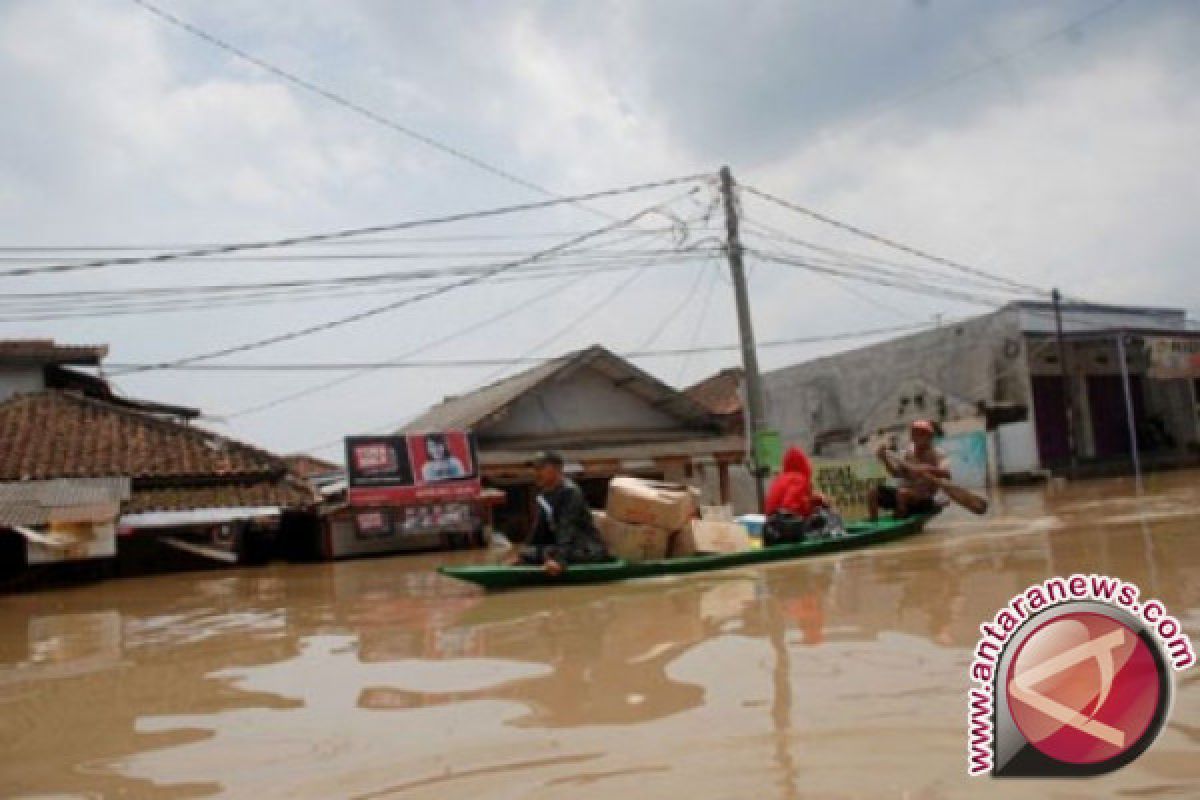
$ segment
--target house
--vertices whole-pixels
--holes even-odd
[[[744,433],[743,398],[744,369],[740,367],[730,367],[722,370],[683,390],[685,394],[707,409],[711,414],[719,420],[723,428],[733,433]]]
[[[763,379],[766,425],[818,455],[836,457],[868,452],[879,438],[902,434],[910,421],[921,416],[938,421],[949,434],[986,439],[986,469],[993,479],[1011,479],[1067,468],[1075,460],[1080,474],[1129,469],[1132,427],[1144,463],[1154,467],[1198,462],[1200,454],[1197,420],[1197,381],[1200,377],[1200,332],[1189,330],[1183,310],[1066,302],[1062,307],[1064,371],[1057,339],[1054,308],[1050,303],[1016,302],[988,314],[765,373]]]
[[[506,491],[507,504],[496,511],[496,527],[508,534],[523,537],[530,529],[535,491],[528,463],[540,449],[560,450],[571,473],[594,507],[603,507],[609,478],[620,473],[687,483],[704,489],[710,503],[730,501],[730,467],[744,462],[744,438],[723,429],[722,422],[701,404],[598,344],[554,359],[464,395],[447,398],[404,426],[404,433],[469,430],[475,433],[485,484]]]
[[[290,473],[286,463],[272,454],[189,424],[200,413],[193,409],[119,397],[103,378],[69,369],[69,365],[98,366],[107,348],[65,346],[42,340],[0,343],[0,373],[5,397],[0,402],[0,571],[10,576],[36,564],[121,557],[123,567],[145,560],[152,569],[187,560],[169,558],[164,546],[193,558],[229,563],[262,557],[268,541],[279,534],[286,512],[313,507],[316,501],[314,490]]]
[[[63,345],[49,339],[21,339],[17,340],[0,340],[0,403],[15,394],[37,392],[48,389],[57,389],[75,391],[126,408],[189,421],[200,416],[200,410],[187,407],[122,397],[115,392],[104,378],[81,371],[71,367],[86,367],[99,368],[108,352],[107,345]]]

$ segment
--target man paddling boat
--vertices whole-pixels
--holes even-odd
[[[910,424],[910,444],[898,459],[888,452],[886,443],[880,446],[876,454],[886,470],[897,482],[895,487],[885,485],[871,489],[867,497],[870,520],[877,521],[880,508],[892,510],[897,518],[901,518],[916,514],[928,513],[938,510],[936,496],[942,482],[952,478],[947,455],[933,444],[935,429],[932,422],[920,418]]]
[[[538,511],[530,544],[518,551],[518,563],[543,567],[552,577],[561,574],[568,564],[604,562],[611,558],[595,526],[591,512],[580,487],[565,477],[563,457],[555,452],[542,452],[530,463],[535,473],[535,482],[540,492],[537,498]]]

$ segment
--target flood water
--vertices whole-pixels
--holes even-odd
[[[920,536],[873,549],[747,569],[613,585],[487,594],[432,573],[438,562],[484,558],[483,552],[170,575],[0,598],[0,795],[73,797],[534,798],[844,798],[1200,796],[1200,669],[1178,675],[1169,725],[1146,755],[1116,774],[1086,782],[1005,782],[965,777],[965,715],[969,660],[982,623],[1020,589],[1053,575],[1095,571],[1125,578],[1163,601],[1195,641],[1200,636],[1200,472],[1152,476],[1140,501],[1120,479],[1004,492],[985,519],[948,511]]]

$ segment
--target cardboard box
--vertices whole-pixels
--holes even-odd
[[[697,553],[695,542],[690,524],[682,529],[671,534],[668,549],[668,557],[673,558],[691,556]]]
[[[693,548],[693,552],[706,553],[731,553],[751,549],[752,545],[747,530],[741,525],[736,523],[706,520],[693,520],[688,529],[688,536],[680,538],[679,549]]]
[[[686,526],[697,510],[696,494],[687,486],[619,476],[611,479],[608,491],[607,508],[608,516],[626,523],[649,525],[668,531],[677,531]]]
[[[593,511],[597,528],[611,555],[629,561],[639,561],[666,558],[671,532],[649,525],[634,524],[623,522],[602,511]]]
[[[703,505],[699,507],[701,519],[714,521],[727,522],[734,522],[733,509],[731,505],[725,505],[713,506]]]

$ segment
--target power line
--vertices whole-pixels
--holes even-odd
[[[690,303],[699,289],[705,275],[705,270],[697,270],[697,274],[690,289],[672,311],[663,317],[659,323],[646,339],[642,341],[638,349],[644,349],[653,345],[674,320],[679,316]]]
[[[699,174],[599,191],[576,196],[443,216],[381,225],[341,229],[336,231],[289,237],[267,241],[232,243],[156,254],[151,256],[130,256],[18,268],[0,271],[0,278],[75,271],[144,264],[151,264],[252,250],[272,249],[360,236],[471,220],[542,209],[566,203],[629,194],[701,180],[709,176]]]
[[[868,117],[857,120],[843,127],[843,131],[869,124],[887,112],[920,98],[977,75],[1003,66],[1032,51],[1080,28],[1087,23],[1114,10],[1127,0],[1116,0],[1099,8],[1095,9],[1012,50],[992,57],[971,67],[942,77],[908,92],[893,100],[877,106]]]
[[[575,284],[574,280],[569,279],[540,294],[523,304],[512,306],[496,314],[471,324],[431,341],[408,350],[390,359],[385,363],[395,363],[430,350],[506,318],[526,309],[530,304],[540,302]],[[365,364],[364,367],[348,375],[321,382],[264,402],[225,415],[225,419],[233,419],[262,412],[339,386],[375,371],[377,367]],[[629,231],[619,241],[627,239],[639,231]],[[589,271],[584,278],[593,274]]]
[[[962,302],[993,307],[1004,305],[1002,300],[980,294],[956,290],[930,284],[922,284],[917,282],[895,281],[860,273],[833,268],[816,264],[798,258],[775,254],[753,249],[747,249],[746,253],[751,253],[767,261],[795,268],[856,280],[924,295],[934,294]]]
[[[585,232],[576,228],[552,231],[537,231],[506,233],[486,233],[437,236],[412,236],[349,240],[340,242],[342,246],[370,246],[382,244],[409,243],[457,243],[469,241],[505,241],[542,238],[559,239]],[[27,252],[116,252],[182,250],[221,246],[216,242],[159,243],[155,244],[145,243],[123,245],[111,243],[89,245],[77,243],[57,245],[43,243],[35,244],[16,244],[0,245],[0,253]],[[638,233],[648,235],[671,232],[671,228],[639,228]],[[334,242],[316,242],[311,246],[327,246]]]
[[[85,307],[76,311],[28,310],[0,315],[0,323],[103,318],[196,312],[208,312],[234,308],[260,308],[270,306],[342,300],[359,297],[373,297],[403,295],[412,295],[428,284],[423,283],[415,287],[380,286],[376,287],[354,287],[323,291],[319,289],[282,293],[254,293],[242,296],[215,298],[193,298],[181,302],[161,301],[119,306]],[[567,276],[580,277],[612,272],[624,272],[642,267],[659,268],[679,267],[693,263],[689,254],[685,260],[650,259],[613,266],[565,269],[533,273],[522,273],[492,278],[491,285],[538,281]]]
[[[523,355],[501,358],[410,360],[396,360],[377,362],[286,362],[243,364],[218,363],[214,364],[188,364],[168,368],[177,371],[216,372],[316,372],[373,369],[392,369],[403,370],[439,368],[452,369],[505,366],[539,365],[560,358],[562,354],[553,356]],[[759,347],[772,348],[826,343],[933,328],[933,322],[923,321],[913,323],[811,336],[766,340],[759,343]],[[692,346],[681,348],[641,349],[617,353],[622,357],[633,359],[670,358],[707,353],[738,351],[740,344],[730,343],[717,345]],[[135,363],[114,363],[109,366],[124,368],[142,366]]]
[[[995,290],[1003,286],[1005,291],[1018,291],[1009,287],[1008,283],[979,279],[959,273],[951,274],[929,267],[897,262],[858,252],[819,244],[799,238],[760,221],[747,220],[747,226],[756,235],[771,239],[773,243],[786,242],[820,253],[828,264],[836,266],[860,267],[877,271],[943,281],[954,281],[956,285],[966,284],[982,288]]]
[[[714,263],[710,272],[710,277],[695,325],[688,341],[688,348],[695,347],[708,316],[708,311],[720,274],[720,267]],[[691,363],[693,354],[689,353],[684,356],[680,363],[675,380],[675,384],[679,384]]]
[[[413,289],[451,277],[478,274],[492,269],[492,264],[445,269],[374,273],[370,275],[267,283],[221,284],[200,287],[158,288],[122,291],[83,291],[44,295],[13,295],[0,297],[0,320],[33,319],[63,319],[77,317],[91,317],[196,308],[213,309],[229,306],[251,306],[361,295],[373,291],[404,290],[395,284],[416,284]],[[587,275],[594,272],[622,271],[645,265],[660,267],[683,265],[708,252],[707,248],[682,248],[649,257],[630,252],[631,259],[572,260],[556,259],[517,270],[497,279],[497,283],[530,281],[563,275]]]
[[[995,282],[1003,283],[1013,288],[1044,295],[1048,293],[1045,289],[1016,281],[956,261],[932,254],[920,249],[901,243],[788,201],[748,185],[740,184],[743,190],[775,204],[821,222],[903,252],[949,267],[958,271]]]
[[[145,0],[130,0],[135,4],[170,24],[208,43],[266,71],[280,79],[320,97],[402,135],[467,163],[500,178],[540,194],[561,199],[566,199],[549,189],[489,163],[457,147],[438,140],[376,112],[358,103],[262,59],[172,14]],[[567,201],[578,204],[582,202],[577,198]],[[592,209],[586,209],[599,214],[603,213]]]
[[[524,258],[494,265],[491,270],[439,287],[343,317],[253,341],[126,371],[135,372],[163,369],[212,359],[257,349],[308,336],[367,319],[452,291],[479,283],[495,275],[523,266],[564,251],[584,242],[630,224],[652,213],[658,212],[673,199],[642,210],[628,217],[616,221]]]
[[[349,375],[322,382],[252,406],[224,415],[225,419],[234,419],[259,413],[299,399],[325,391],[377,370],[394,368],[413,356],[423,353],[506,318],[524,310],[525,306],[515,305],[503,310],[499,313],[409,350],[394,358],[384,362],[366,363],[348,368],[356,370]],[[575,284],[575,280],[567,280],[532,298],[530,302],[541,302]]]

